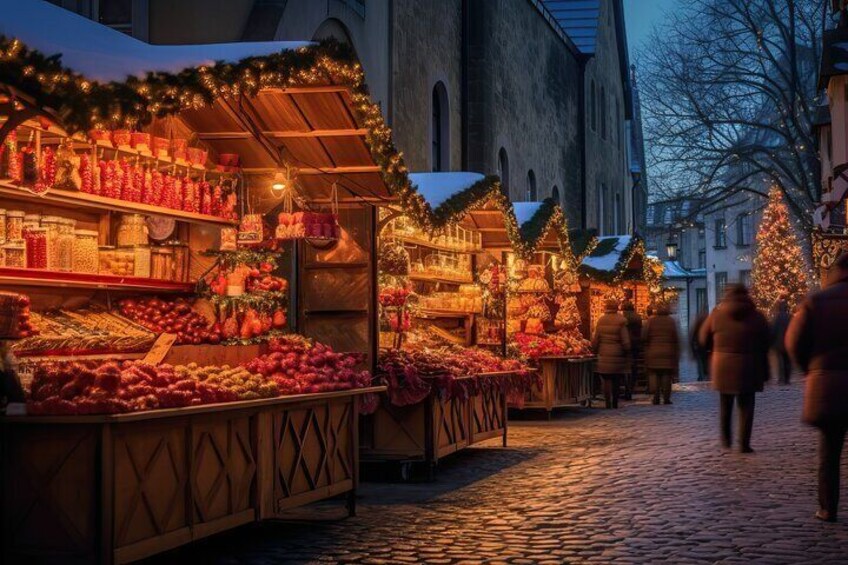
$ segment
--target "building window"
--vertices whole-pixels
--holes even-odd
[[[432,144],[432,171],[442,171],[449,170],[449,113],[447,91],[443,82],[438,82],[434,87],[432,95],[432,122],[431,126]]]
[[[714,223],[714,248],[726,248],[726,227],[725,218],[720,219],[716,219]]]
[[[527,176],[527,185],[526,189],[525,200],[531,202],[536,201],[537,197],[537,193],[536,178],[533,170],[529,170]]]
[[[727,285],[727,272],[715,272],[715,279],[716,297],[717,301],[720,300],[724,293],[725,289]]]
[[[133,27],[132,10],[132,0],[99,0],[98,5],[98,21],[102,24],[111,27],[116,30],[132,36]]]
[[[599,235],[605,235],[604,209],[605,205],[605,186],[598,180],[596,180],[596,193],[598,201],[598,205],[597,209],[598,213],[597,227]]]
[[[614,234],[622,234],[623,213],[621,207],[621,201],[620,194],[616,193],[614,196],[614,218],[613,222]]]
[[[559,190],[557,186],[555,185],[552,189],[551,193],[551,197],[556,203],[561,205],[561,199]]]
[[[503,148],[500,148],[498,155],[498,173],[503,187],[508,190],[509,188],[509,164],[507,151]]]
[[[600,110],[600,126],[602,139],[606,139],[607,135],[607,111],[606,106],[607,104],[605,87],[601,85],[599,102]]]
[[[751,233],[752,229],[751,222],[751,215],[747,213],[738,215],[736,222],[736,239],[737,237],[736,245],[740,247],[750,246],[751,242]]]
[[[592,131],[597,131],[597,112],[596,85],[594,80],[591,81],[590,96],[590,123]]]
[[[707,292],[705,288],[696,288],[695,291],[696,313],[700,314],[702,313],[706,313],[708,310]]]
[[[751,270],[740,270],[739,274],[739,278],[738,282],[748,288],[750,284],[750,276]]]
[[[701,248],[698,252],[698,268],[701,269],[705,269],[706,267],[706,250]]]

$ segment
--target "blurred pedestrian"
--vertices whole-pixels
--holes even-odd
[[[592,346],[598,357],[596,371],[602,379],[605,404],[607,409],[618,408],[619,390],[621,378],[630,371],[630,341],[626,318],[618,312],[618,303],[614,300],[608,300],[605,305],[605,313],[597,322],[592,341]]]
[[[671,397],[672,381],[679,368],[680,346],[678,333],[675,320],[670,317],[670,310],[668,304],[659,304],[655,310],[655,314],[646,321],[642,335],[642,341],[644,348],[646,370],[649,376],[649,387],[653,394],[652,404],[659,404],[661,395],[664,405],[672,404]]]
[[[785,385],[790,383],[792,367],[791,361],[784,343],[787,330],[791,318],[787,302],[781,298],[775,304],[772,314],[772,350],[777,360],[778,376],[778,382]]]
[[[803,414],[803,421],[820,429],[818,485],[819,507],[815,517],[827,521],[836,521],[840,490],[840,460],[848,423],[848,332],[844,329],[848,316],[848,254],[843,253],[837,260],[823,289],[810,295],[801,305],[788,327],[785,344],[791,358],[807,376]]]
[[[624,400],[631,400],[638,374],[639,359],[642,354],[641,340],[642,330],[642,319],[635,310],[634,304],[631,301],[627,300],[622,303],[622,313],[627,322],[627,327],[630,340],[630,346],[631,370],[624,378],[624,387],[625,389]]]
[[[697,380],[700,382],[708,379],[708,352],[701,347],[699,341],[699,331],[709,314],[705,311],[698,314],[693,324],[690,334],[690,350],[697,367]]]
[[[699,330],[699,345],[711,354],[710,372],[714,387],[720,394],[720,412],[721,434],[723,445],[728,448],[732,445],[731,421],[734,400],[739,410],[740,448],[741,453],[753,453],[750,443],[752,435],[756,392],[762,392],[764,383],[769,378],[768,356],[770,341],[770,328],[767,320],[756,308],[744,285],[733,285],[728,287],[721,302],[712,312]]]

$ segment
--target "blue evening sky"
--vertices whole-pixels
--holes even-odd
[[[647,41],[654,24],[661,22],[667,12],[671,10],[675,4],[677,0],[624,0],[625,18],[631,60]]]

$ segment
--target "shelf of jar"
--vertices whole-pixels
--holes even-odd
[[[456,285],[469,284],[473,283],[473,278],[455,278],[443,276],[439,276],[422,273],[411,273],[408,278],[413,281],[441,283]]]
[[[136,202],[128,201],[79,192],[52,188],[41,194],[36,194],[16,185],[8,179],[0,180],[0,195],[18,200],[42,203],[48,203],[67,208],[85,207],[118,212],[148,214],[173,218],[182,221],[199,224],[209,224],[227,226],[237,225],[236,221],[219,217],[157,206]]]
[[[459,248],[453,246],[440,244],[434,241],[407,235],[399,234],[395,232],[390,232],[382,236],[385,239],[394,239],[403,243],[425,247],[430,249],[461,254],[469,253],[481,253],[485,251],[481,247]]]
[[[0,267],[0,286],[32,286],[66,288],[74,288],[100,290],[118,290],[181,293],[194,292],[195,283],[185,282],[178,282],[148,278],[68,272],[62,272],[36,269],[5,267]]]
[[[416,317],[436,318],[469,318],[477,315],[480,313],[474,312],[451,310],[434,309],[426,308],[419,308],[415,314]]]

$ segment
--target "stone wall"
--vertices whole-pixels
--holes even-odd
[[[632,182],[626,160],[624,78],[621,71],[613,4],[614,0],[602,0],[595,56],[587,62],[584,88],[586,99],[586,180],[587,202],[587,227],[600,229],[602,234],[616,234],[629,233],[631,228]],[[591,110],[592,88],[594,82],[597,114],[594,129],[592,125]],[[606,132],[602,128],[601,107],[604,103],[606,107]],[[616,222],[616,195],[619,202],[618,218]],[[605,100],[601,95],[602,88]]]
[[[392,20],[392,87],[391,110],[394,141],[404,157],[410,172],[433,170],[432,147],[432,103],[434,86],[440,81],[444,84],[447,94],[447,109],[449,134],[443,137],[448,140],[449,162],[443,164],[442,170],[462,170],[461,109],[461,81],[462,23],[461,0],[394,0]]]
[[[501,147],[507,151],[510,177],[506,180],[512,200],[525,200],[529,170],[535,173],[538,200],[550,196],[554,186],[558,187],[562,203],[571,226],[579,227],[581,219],[580,65],[575,54],[550,26],[532,3],[522,0],[469,0],[468,125],[467,139],[468,169],[488,173],[498,173],[498,154]]]

